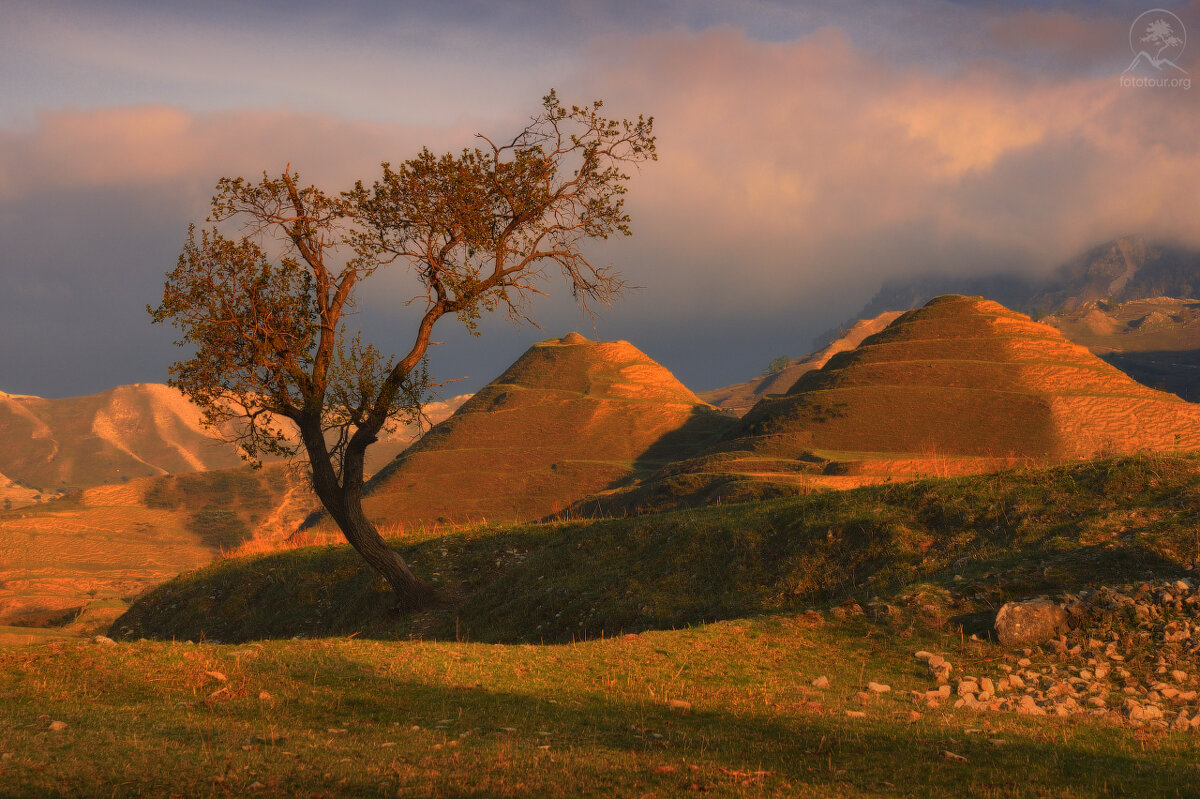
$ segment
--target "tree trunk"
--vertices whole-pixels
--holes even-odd
[[[387,581],[397,598],[399,606],[414,609],[425,605],[434,599],[435,593],[431,586],[413,573],[404,560],[388,546],[373,524],[365,516],[361,507],[361,501],[356,496],[348,499],[345,518],[335,517],[344,536],[369,565]]]
[[[430,603],[436,596],[433,588],[414,574],[399,554],[390,548],[364,513],[361,502],[363,481],[362,462],[365,445],[354,447],[344,460],[342,478],[340,482],[331,464],[319,421],[311,418],[297,421],[309,458],[314,491],[347,540],[371,567],[386,580],[396,596],[398,606],[413,609]]]

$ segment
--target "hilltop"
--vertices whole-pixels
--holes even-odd
[[[843,488],[869,482],[993,470],[1023,464],[1045,464],[1127,452],[1200,449],[1200,409],[1170,394],[1147,388],[1064,337],[1058,330],[988,300],[951,295],[934,299],[920,309],[906,313],[853,350],[836,355],[821,369],[806,373],[784,396],[768,397],[758,403],[723,440],[695,459],[668,467],[643,486],[593,504],[599,512],[768,495],[822,486]]]
[[[669,462],[692,455],[733,423],[701,401],[669,372],[627,341],[595,342],[573,333],[535,344],[510,367],[376,475],[368,484],[364,507],[369,516],[384,523],[406,525],[537,519],[560,510],[583,497],[625,485]]]

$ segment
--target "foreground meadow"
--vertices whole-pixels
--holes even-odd
[[[67,629],[27,628],[26,645],[0,646],[0,796],[727,796],[973,796],[988,797],[1195,796],[1200,779],[1200,733],[1190,724],[1200,683],[1200,653],[1181,632],[1196,607],[1194,502],[1200,494],[1200,459],[1138,457],[948,480],[935,480],[623,519],[437,532],[393,542],[443,593],[440,606],[414,616],[389,612],[387,590],[346,547],[316,546],[229,559],[170,581],[139,598],[104,639],[66,638]],[[1056,647],[1006,648],[988,638],[990,620],[1003,601],[1128,585],[1130,615],[1115,612]],[[954,664],[947,697],[928,697],[938,684],[921,651]],[[1003,709],[971,709],[986,679],[993,680]],[[1016,703],[1024,692],[1047,713],[1022,716]],[[1003,687],[1005,676],[1020,672],[1027,684]],[[979,683],[968,703],[960,681]]]
[[[904,691],[930,688],[929,672],[911,656],[916,647],[942,651],[968,673],[1004,656],[998,645],[951,636],[887,634],[863,619],[836,620],[801,613],[561,645],[505,645],[450,642],[394,642],[336,638],[229,645],[151,642],[104,645],[70,640],[0,650],[0,796],[230,796],[246,794],[312,796],[662,796],[702,794],[717,796],[1194,796],[1199,773],[1200,735],[1100,721],[979,712],[916,701]],[[871,681],[888,684],[892,691],[867,698],[859,690]],[[830,681],[824,690],[810,684],[822,675]]]

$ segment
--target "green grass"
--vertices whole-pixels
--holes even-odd
[[[278,636],[364,635],[387,639],[416,637],[501,642],[563,642],[831,605],[852,597],[902,604],[918,584],[931,583],[949,590],[944,616],[968,618],[994,610],[1003,601],[1105,581],[1179,576],[1195,565],[1200,549],[1194,510],[1200,503],[1200,458],[1151,456],[1104,460],[1072,466],[898,484],[596,522],[475,528],[451,534],[427,533],[393,541],[412,566],[442,591],[442,604],[416,616],[392,612],[386,588],[348,547],[314,547],[218,563],[166,583],[143,597],[113,629],[123,636],[241,641]]]
[[[975,796],[988,797],[1191,796],[1198,777],[1197,737],[1183,733],[1140,731],[1097,723],[927,708],[912,722],[913,703],[900,691],[929,688],[929,678],[910,656],[917,647],[944,651],[964,668],[996,658],[996,646],[947,635],[853,621],[814,623],[807,617],[780,615],[569,645],[546,646],[353,640],[279,641],[239,646],[144,642],[108,648],[64,642],[0,653],[0,795],[229,796],[248,794],[314,796],[687,796]],[[866,680],[886,681],[894,690],[861,706],[853,695]],[[809,684],[817,675],[828,675],[833,687],[822,692]],[[49,732],[50,721],[64,721],[68,729]],[[964,763],[944,759],[945,750],[968,759]]]
[[[906,692],[932,688],[928,672],[912,655],[918,648],[945,654],[959,674],[988,673],[1012,654],[992,641],[967,638],[973,620],[1006,598],[1185,572],[1197,553],[1195,510],[1200,493],[1200,457],[1134,457],[1055,468],[896,485],[626,519],[424,533],[396,545],[442,592],[443,604],[414,616],[389,612],[390,596],[346,547],[314,547],[224,562],[184,575],[144,596],[113,628],[144,639],[106,647],[68,639],[0,649],[0,795],[595,796],[971,796],[990,797],[1193,796],[1200,773],[1200,736],[1084,718],[1028,717],[915,704]],[[858,597],[869,614],[842,620],[802,609],[841,601]],[[885,682],[893,691],[861,703],[856,695],[868,681]],[[820,674],[832,682],[825,691],[810,684]]]

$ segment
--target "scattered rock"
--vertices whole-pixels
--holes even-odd
[[[117,645],[116,641],[104,635],[97,635],[92,638],[92,643],[99,646],[108,647],[112,647]]]
[[[949,761],[958,762],[967,762],[967,758],[947,750],[943,750],[939,753],[941,758]]]
[[[63,721],[55,720],[48,725],[48,729],[53,732],[60,732],[68,729],[69,725]]]
[[[868,691],[872,693],[879,694],[890,692],[891,690],[890,686],[885,684],[874,682],[868,682],[867,687]]]
[[[830,681],[826,676],[822,675],[813,680],[811,684],[814,687],[822,690],[830,688]]]
[[[1070,616],[1065,608],[1048,599],[1037,599],[1020,602],[1010,602],[1003,605],[997,614],[995,626],[999,640],[1003,645],[1032,644],[1041,643],[1055,638],[1068,630]]]
[[[226,682],[227,678],[225,674],[219,671],[206,671],[205,674],[210,677],[219,682]]]

